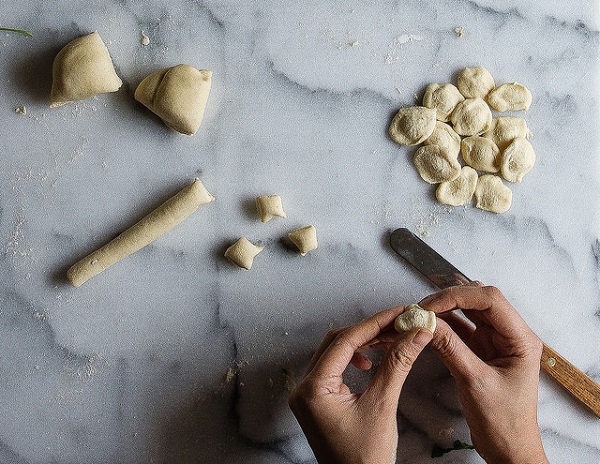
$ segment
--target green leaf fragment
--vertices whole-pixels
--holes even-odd
[[[434,444],[431,454],[432,458],[440,457],[449,452],[457,450],[473,450],[475,449],[473,445],[463,442],[459,440],[455,440],[453,443],[453,447],[449,448],[443,448],[436,444]]]
[[[30,37],[33,37],[33,34],[31,32],[24,30],[20,29],[10,28],[0,27],[0,31],[11,32],[18,33],[26,35]]]

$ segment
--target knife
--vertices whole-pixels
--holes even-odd
[[[442,289],[453,286],[466,284],[472,281],[440,255],[422,240],[406,228],[401,228],[392,232],[390,239],[390,244],[393,250],[403,258],[438,288]],[[544,343],[541,358],[541,368],[552,377],[574,397],[590,409],[596,416],[600,417],[600,385],[578,369],[554,350]]]

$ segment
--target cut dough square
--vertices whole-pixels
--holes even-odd
[[[310,251],[315,250],[318,246],[316,231],[316,227],[309,225],[294,230],[288,234],[289,238],[299,250],[302,256],[306,255]]]
[[[240,237],[235,243],[228,247],[224,255],[231,262],[241,268],[248,270],[252,267],[254,258],[265,248],[257,246],[244,237]]]
[[[265,195],[256,197],[256,205],[257,209],[261,222],[265,223],[268,222],[275,217],[287,218],[287,216],[283,209],[281,197],[277,195]]]

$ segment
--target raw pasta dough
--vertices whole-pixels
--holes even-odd
[[[440,184],[436,190],[436,198],[440,203],[452,206],[457,206],[464,205],[470,202],[476,187],[478,178],[477,172],[472,168],[468,166],[463,166],[458,177],[454,180],[440,183]]]
[[[487,69],[481,66],[475,67],[468,67],[461,70],[457,77],[457,86],[462,95],[468,98],[484,98],[495,86],[494,79]]]
[[[256,205],[257,209],[261,222],[265,223],[276,217],[286,218],[287,216],[283,209],[281,197],[277,195],[264,195],[256,197]]]
[[[500,177],[490,174],[479,177],[475,191],[476,207],[490,212],[499,213],[503,213],[509,210],[512,202],[512,192],[508,187],[504,185]]]
[[[522,84],[515,82],[503,84],[493,89],[487,96],[487,101],[491,107],[498,111],[502,112],[509,111],[528,110],[532,101],[532,96],[530,91]]]
[[[178,132],[188,135],[194,135],[201,125],[211,87],[212,72],[208,70],[199,70],[189,65],[182,64],[160,70],[146,77],[138,86],[133,97],[160,117],[167,126]]]
[[[456,105],[465,99],[465,98],[454,85],[449,83],[441,84],[432,83],[426,88],[423,99],[423,106],[436,110],[436,116],[438,121],[447,122],[450,120],[450,116]]]
[[[208,192],[199,179],[195,179],[193,183],[183,189],[165,202],[138,222],[105,245],[74,264],[67,272],[68,279],[74,287],[78,287],[88,280],[124,258],[149,244],[173,228],[184,220],[201,206],[214,200],[213,196]]]
[[[240,237],[235,243],[228,247],[225,253],[225,257],[230,261],[239,267],[248,270],[252,267],[254,258],[263,250],[263,247],[257,246],[244,237]]]
[[[407,107],[399,110],[393,119],[389,127],[388,132],[391,138],[397,143],[403,145],[417,145],[421,143],[431,135],[436,125],[436,110],[423,107]]]
[[[525,138],[517,138],[502,152],[501,165],[501,171],[503,178],[511,182],[521,182],[523,177],[532,169],[536,158],[534,150],[531,144]]]
[[[420,328],[426,329],[433,334],[436,328],[436,313],[424,309],[417,304],[411,304],[406,307],[403,313],[396,318],[394,322],[394,326],[395,330],[401,333]]]
[[[417,150],[414,157],[414,163],[417,170],[422,179],[431,184],[449,181],[456,179],[460,173],[461,167],[456,157],[436,145],[424,145]]]
[[[115,92],[121,87],[122,82],[115,72],[109,53],[98,32],[93,33],[76,38],[67,44],[57,55],[54,60],[52,70],[52,85],[50,99],[50,107],[57,107],[73,101],[83,100],[102,93]]]
[[[294,230],[287,235],[292,242],[298,249],[303,257],[310,251],[316,249],[318,245],[316,232],[316,228],[312,225],[308,225]]]

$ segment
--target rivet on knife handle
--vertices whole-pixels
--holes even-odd
[[[406,228],[401,228],[392,232],[390,239],[390,244],[393,249],[437,287],[441,289],[457,285],[463,285],[472,281],[468,278],[422,240]],[[589,377],[544,343],[541,359],[541,367],[557,381],[564,388],[600,418],[600,386]]]

